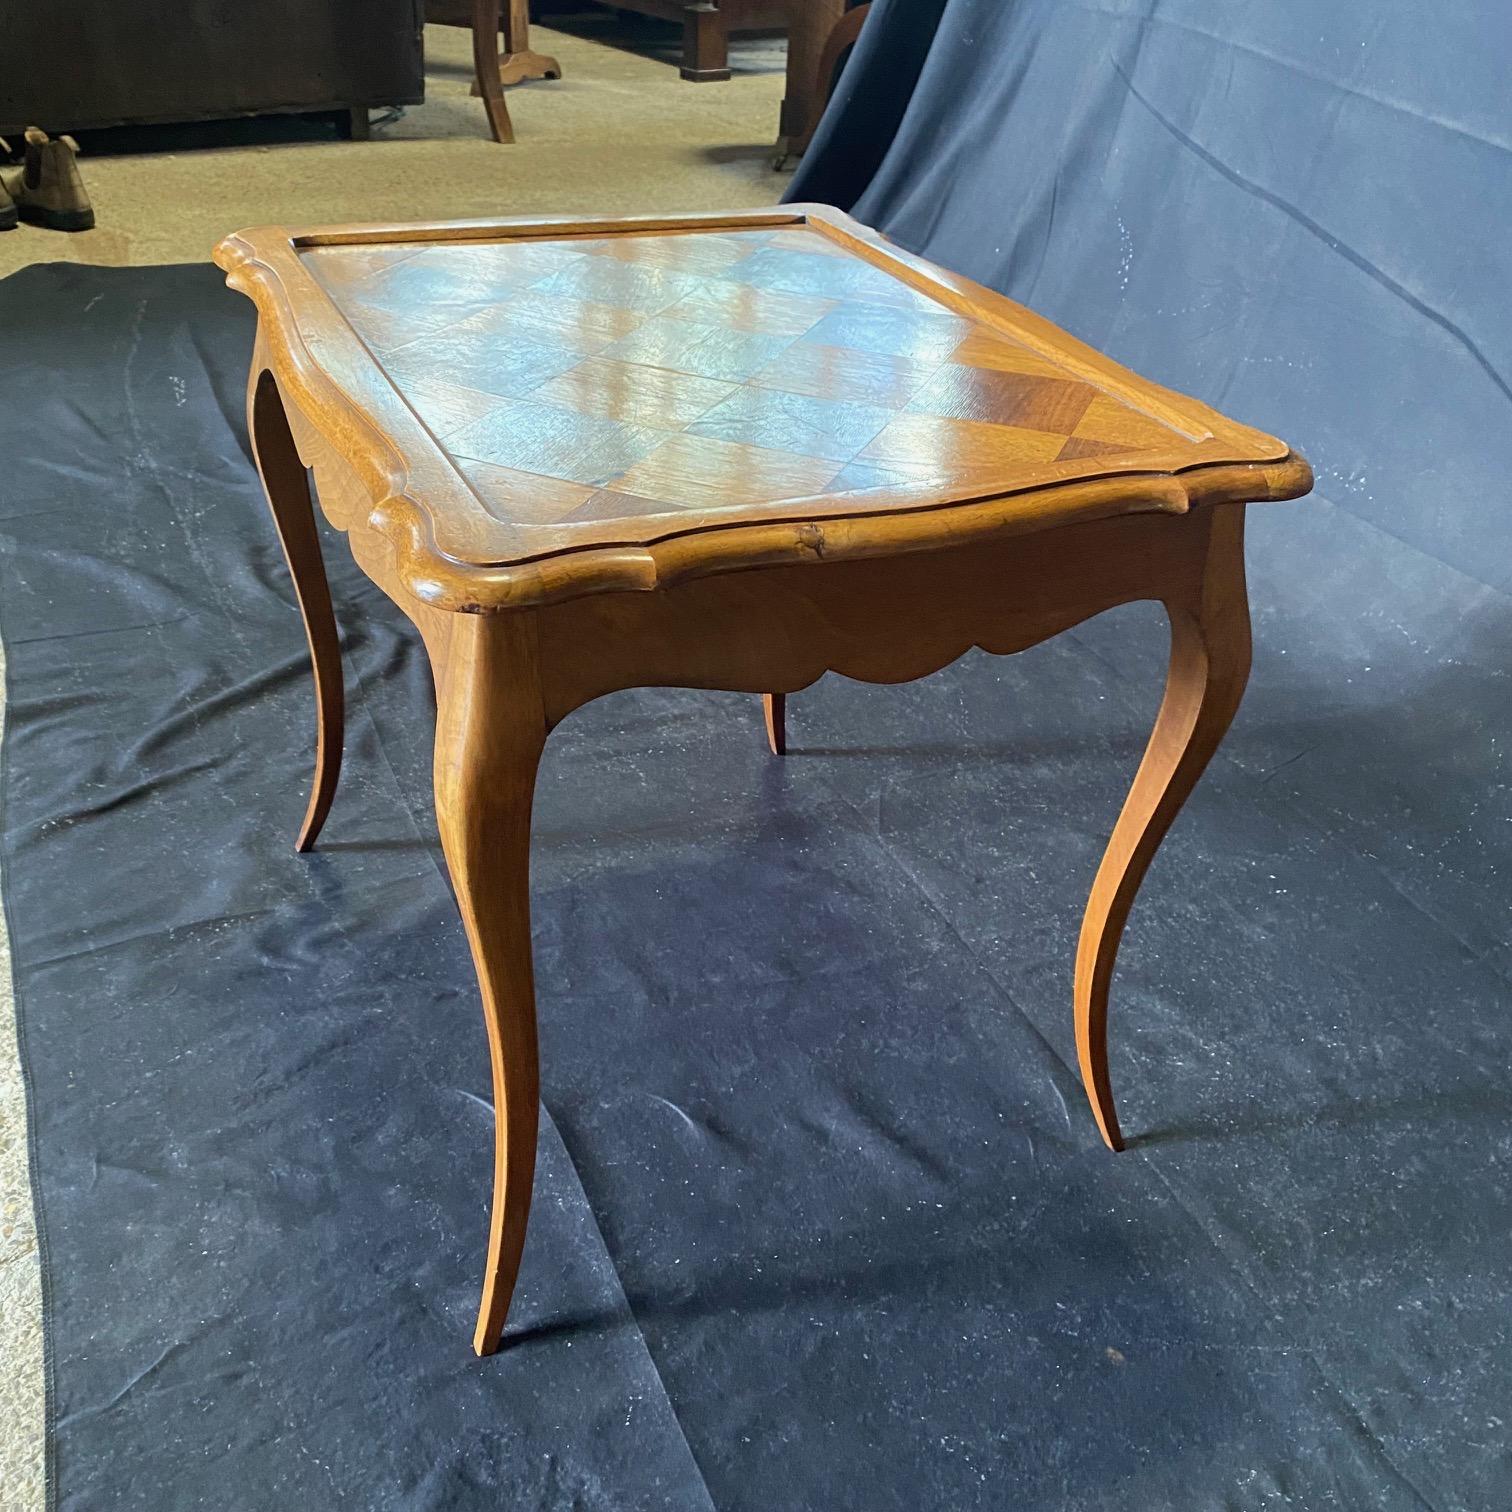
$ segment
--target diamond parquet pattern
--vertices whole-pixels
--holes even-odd
[[[1191,438],[1059,366],[1053,359],[951,310],[810,229],[784,227],[485,243],[363,244],[308,248],[304,261],[495,519],[527,530],[553,526],[584,542],[613,539],[615,522],[697,511],[751,514],[787,500],[823,498],[826,513],[878,507],[877,489],[923,483],[1007,490],[1031,482],[1050,464],[1190,446]]]

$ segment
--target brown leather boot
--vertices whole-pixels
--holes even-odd
[[[18,223],[18,211],[2,177],[0,177],[0,230],[14,229]],[[0,138],[0,155],[8,154],[10,149],[4,138]]]
[[[51,139],[39,128],[26,129],[24,165],[20,173],[9,180],[7,187],[21,219],[47,228],[66,231],[83,231],[95,226],[95,214],[79,173],[76,160],[77,144],[69,135]]]

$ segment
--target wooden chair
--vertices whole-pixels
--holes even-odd
[[[514,84],[540,78],[561,79],[561,69],[555,58],[534,52],[529,46],[529,0],[440,0],[426,0],[426,20],[438,24],[471,26],[475,77],[471,93],[482,99],[494,141],[511,145],[515,140],[503,89]],[[496,51],[498,35],[502,29],[506,41],[502,55]]]

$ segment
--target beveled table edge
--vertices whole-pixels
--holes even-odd
[[[444,610],[487,613],[606,592],[656,590],[690,578],[754,567],[946,549],[976,540],[1130,513],[1182,514],[1199,505],[1291,499],[1310,491],[1313,476],[1307,462],[1272,436],[1238,424],[1198,401],[1143,379],[1014,301],[918,258],[830,206],[799,204],[770,210],[574,220],[552,217],[308,228],[258,227],[224,237],[212,254],[230,286],[254,300],[270,365],[279,385],[363,481],[373,502],[365,524],[390,542],[397,577],[418,599]],[[1193,446],[1169,453],[1143,453],[1087,473],[1085,462],[1057,464],[1075,477],[1050,478],[991,494],[928,485],[866,490],[888,502],[863,514],[836,510],[839,493],[780,502],[781,515],[730,522],[697,511],[654,540],[621,544],[594,542],[501,561],[467,559],[468,537],[499,526],[301,259],[308,248],[370,243],[495,241],[772,228],[802,225],[850,249],[959,314],[998,330],[1190,437]],[[445,497],[452,540],[438,538],[438,517],[424,501]]]

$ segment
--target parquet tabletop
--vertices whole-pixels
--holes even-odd
[[[220,261],[276,285],[286,304],[281,324],[306,367],[328,368],[335,387],[399,450],[406,503],[424,519],[423,543],[459,567],[497,568],[597,549],[645,548],[678,535],[772,522],[855,521],[1128,474],[1173,476],[1203,467],[1285,461],[1287,447],[1126,372],[1012,302],[900,251],[836,212],[799,206],[791,210],[681,222],[344,229],[331,233],[247,232],[221,246]],[[368,365],[328,362],[339,332],[358,341]],[[1134,489],[1126,508],[1171,507],[1171,490]],[[429,466],[416,484],[416,453],[430,451]]]

